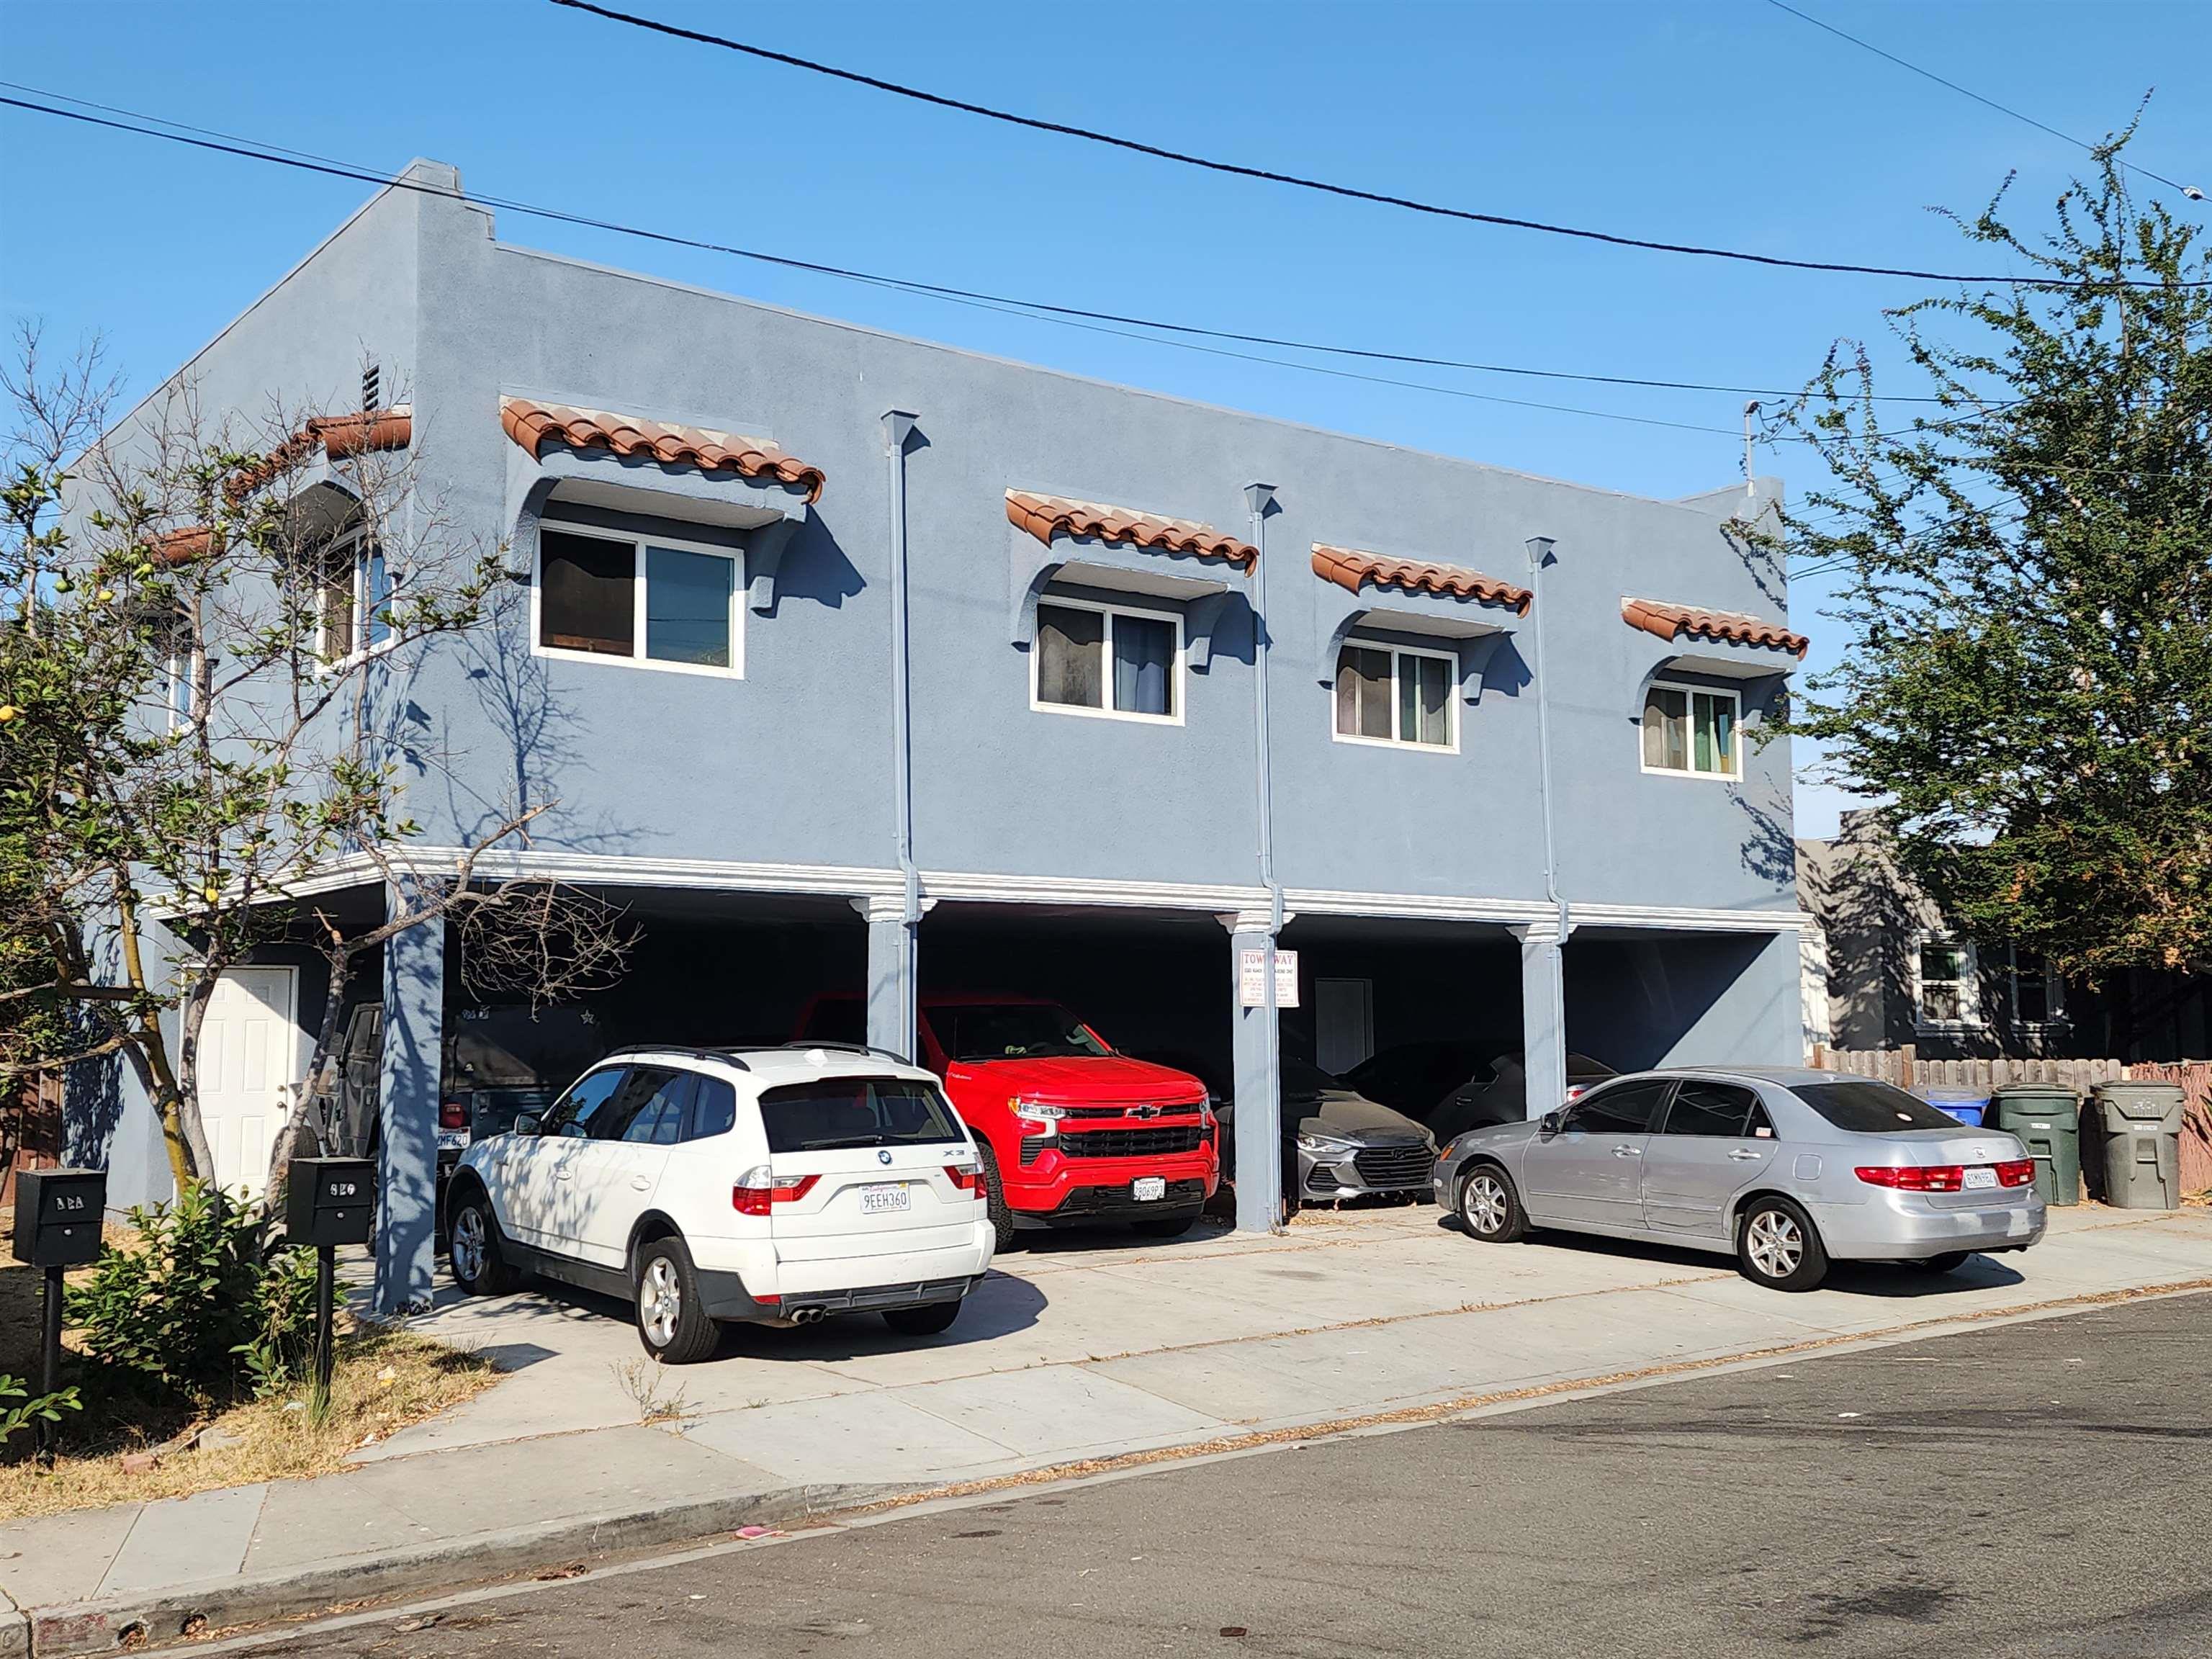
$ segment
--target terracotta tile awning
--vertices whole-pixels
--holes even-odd
[[[1176,520],[1110,506],[1010,489],[1005,493],[1008,521],[1049,548],[1055,535],[1088,538],[1152,550],[1231,561],[1249,575],[1260,556],[1257,549],[1200,522]]]
[[[215,533],[210,526],[196,524],[154,533],[143,547],[149,561],[158,568],[173,568],[208,555],[216,546]]]
[[[1473,599],[1510,608],[1525,617],[1534,599],[1531,591],[1462,567],[1386,556],[1370,552],[1314,544],[1311,565],[1315,574],[1356,594],[1367,584]]]
[[[575,449],[603,448],[623,459],[646,458],[667,465],[693,465],[703,471],[732,471],[748,479],[763,479],[805,489],[808,502],[818,501],[827,479],[823,471],[784,453],[773,443],[740,434],[643,419],[599,410],[542,403],[504,395],[501,399],[501,422],[510,438],[535,458],[546,442],[556,442]]]
[[[1802,659],[1809,647],[1809,639],[1779,624],[1742,613],[1732,613],[1636,598],[1625,598],[1621,603],[1622,617],[1629,624],[1670,641],[1683,635],[1786,651]]]
[[[341,459],[363,453],[405,448],[411,441],[411,407],[397,406],[388,409],[311,419],[260,459],[234,476],[223,488],[234,505],[307,459],[319,447],[330,459]]]

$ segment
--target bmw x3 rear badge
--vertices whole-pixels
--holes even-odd
[[[889,1148],[879,1148],[877,1154],[880,1164],[889,1165],[893,1160],[893,1155]]]

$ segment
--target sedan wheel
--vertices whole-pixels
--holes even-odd
[[[1826,1276],[1826,1253],[1808,1218],[1795,1205],[1774,1197],[1756,1200],[1744,1216],[1739,1236],[1739,1262],[1746,1276],[1769,1287],[1790,1291],[1802,1291],[1814,1288]]]
[[[1477,1165],[1463,1177],[1459,1190],[1459,1215],[1468,1235],[1485,1243],[1505,1243],[1519,1239],[1525,1231],[1524,1218],[1510,1177],[1498,1167],[1487,1164]]]

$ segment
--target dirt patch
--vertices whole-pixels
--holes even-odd
[[[499,1374],[490,1362],[410,1333],[366,1327],[349,1328],[343,1316],[329,1413],[321,1423],[310,1422],[305,1388],[210,1413],[185,1407],[150,1408],[88,1399],[85,1411],[64,1414],[59,1456],[50,1469],[30,1461],[31,1434],[21,1433],[0,1454],[0,1516],[32,1516],[125,1502],[179,1497],[221,1487],[333,1472],[344,1468],[346,1454],[459,1404],[489,1388]],[[40,1273],[13,1264],[0,1268],[0,1370],[36,1383],[40,1325]],[[84,1382],[82,1367],[65,1354],[64,1381]]]

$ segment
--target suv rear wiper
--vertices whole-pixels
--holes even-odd
[[[903,1144],[888,1140],[879,1135],[812,1143],[799,1150],[811,1152],[857,1149]]]

